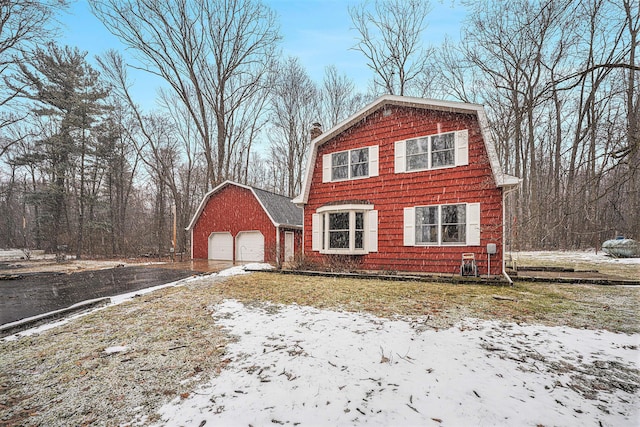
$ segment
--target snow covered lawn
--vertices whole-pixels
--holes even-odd
[[[161,425],[222,425],[226,426],[297,425],[305,426],[346,425],[522,426],[580,425],[635,426],[640,424],[638,390],[640,386],[638,348],[640,336],[598,331],[467,319],[452,328],[437,330],[424,327],[426,319],[389,320],[370,315],[326,310],[294,305],[281,306],[266,304],[248,306],[234,300],[226,300],[213,308],[215,320],[238,339],[226,348],[226,368],[204,386],[197,387],[187,398],[179,397],[161,408]]]

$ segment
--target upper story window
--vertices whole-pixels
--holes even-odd
[[[323,182],[328,182],[364,178],[378,176],[378,146],[367,147],[323,155]]]
[[[369,177],[369,148],[364,148],[362,149],[352,150],[349,152],[350,156],[350,163],[351,167],[350,170],[352,178],[361,177]]]
[[[397,173],[418,171],[449,167],[459,166],[468,164],[468,130],[459,131],[427,136],[395,142],[395,172]]]
[[[455,166],[455,133],[448,133],[446,134],[431,136],[431,162],[432,168],[447,166]]]

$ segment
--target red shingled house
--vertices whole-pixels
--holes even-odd
[[[519,185],[520,179],[502,173],[483,109],[481,105],[386,95],[313,140],[301,194],[292,201],[304,208],[304,226],[303,247],[305,259],[319,263],[346,262],[360,269],[460,274],[463,254],[473,254],[480,275],[486,275],[490,262],[492,275],[503,274],[504,224],[503,202],[506,193]]]
[[[191,232],[191,253],[193,259],[206,259],[236,262],[268,262],[279,265],[284,261],[292,261],[296,252],[301,252],[302,220],[302,209],[293,204],[289,198],[253,187],[232,182],[226,181],[207,193],[202,200],[187,229]]]

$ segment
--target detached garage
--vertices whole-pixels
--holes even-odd
[[[289,198],[250,186],[226,181],[205,195],[187,229],[191,234],[191,251],[193,259],[208,259],[241,263],[250,262],[267,262],[279,265],[283,262],[291,261],[296,253],[300,252],[302,235],[302,210],[293,204]]]

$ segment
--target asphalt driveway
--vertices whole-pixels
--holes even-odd
[[[6,276],[0,282],[0,325],[64,308],[83,301],[122,294],[176,281],[211,269],[196,268],[188,263],[177,265],[147,266],[130,266],[97,270],[75,272],[70,274],[52,272],[17,274]]]

